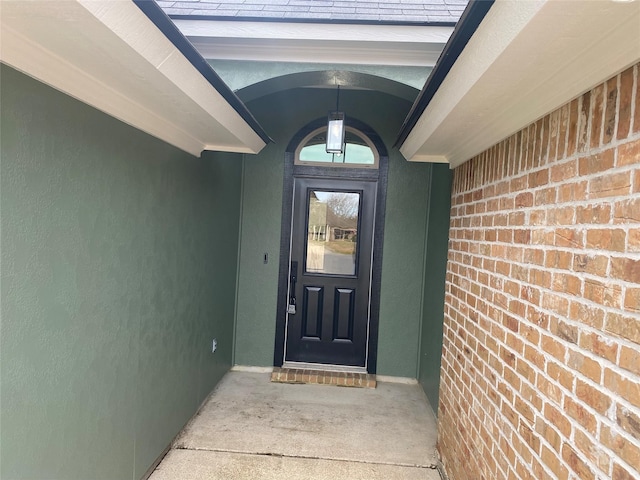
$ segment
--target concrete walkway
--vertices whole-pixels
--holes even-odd
[[[440,480],[435,464],[436,422],[420,386],[380,382],[376,390],[317,385],[299,385],[270,383],[269,374],[238,372],[233,371],[225,376],[202,409],[180,435],[165,458],[151,476],[151,480],[245,479],[383,479]]]

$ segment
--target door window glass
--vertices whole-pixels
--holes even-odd
[[[307,218],[308,222],[306,254],[306,271],[310,273],[342,275],[356,275],[356,256],[358,248],[358,232],[360,205],[360,192],[340,192],[316,190],[309,190]]]

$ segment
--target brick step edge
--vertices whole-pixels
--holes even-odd
[[[277,383],[302,384],[309,384],[328,385],[375,389],[377,384],[375,375],[369,374],[344,372],[298,369],[275,367],[271,375],[271,381]]]

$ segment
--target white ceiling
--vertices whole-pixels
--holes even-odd
[[[617,73],[640,60],[640,1],[590,0],[573,1],[543,0],[498,0],[491,8],[400,148],[405,158],[414,161],[450,162],[452,168],[462,163]]]
[[[0,5],[1,61],[108,114],[196,156],[204,150],[256,153],[266,145],[263,139],[150,20],[134,3],[127,0],[23,1],[1,0]]]

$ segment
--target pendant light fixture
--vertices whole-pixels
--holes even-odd
[[[336,109],[329,112],[328,117],[326,144],[326,152],[337,155],[343,155],[345,148],[345,114],[339,110],[339,105],[340,85],[338,85],[337,90]]]

